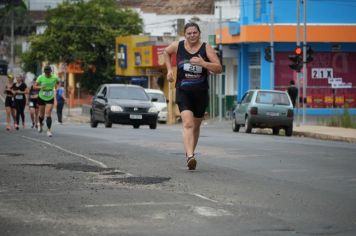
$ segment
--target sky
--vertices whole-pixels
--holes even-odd
[[[62,2],[64,0],[26,0],[29,2],[30,10],[44,10],[48,8],[49,7],[54,8],[52,7],[56,7],[57,4]]]

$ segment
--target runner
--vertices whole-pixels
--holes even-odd
[[[182,133],[184,149],[185,149],[187,166],[190,170],[195,170],[197,163],[195,156],[195,149],[197,145],[200,134],[200,128],[209,99],[209,95],[208,72],[221,73],[222,69],[219,59],[214,50],[211,46],[200,40],[201,32],[199,26],[195,23],[190,22],[185,25],[184,29],[185,39],[180,41],[175,41],[165,48],[164,53],[165,62],[167,70],[167,79],[170,83],[174,81],[174,76],[171,60],[174,55],[176,56],[177,68],[176,93],[176,100],[181,114],[183,130]]]
[[[42,132],[43,130],[43,121],[46,115],[47,135],[48,137],[52,137],[51,127],[52,125],[52,119],[51,115],[54,103],[55,88],[56,86],[59,82],[59,78],[51,74],[52,70],[50,66],[48,64],[44,69],[44,74],[41,75],[37,78],[35,88],[40,89],[39,94],[38,102],[39,108],[39,121],[38,132]]]
[[[36,81],[35,78],[32,82],[32,84],[29,93],[29,107],[32,124],[31,128],[35,128],[38,129],[38,117],[39,113],[38,98],[39,89],[34,88],[34,86]]]
[[[18,130],[19,128],[20,116],[22,120],[22,127],[25,128],[25,116],[24,112],[26,104],[26,94],[28,94],[28,90],[27,86],[24,82],[24,76],[21,74],[16,76],[16,83],[14,84],[12,88],[14,97],[14,101],[16,109],[16,120],[15,129]]]
[[[6,130],[10,131],[11,129],[11,116],[12,118],[14,123],[14,127],[15,127],[16,117],[16,111],[14,102],[14,98],[12,88],[14,84],[13,80],[13,76],[9,74],[8,76],[8,80],[5,86],[5,90],[4,93],[6,96],[5,101],[6,119]]]

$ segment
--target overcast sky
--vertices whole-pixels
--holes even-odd
[[[44,10],[48,8],[49,7],[53,8],[57,6],[57,4],[62,2],[64,0],[29,0],[30,10]]]

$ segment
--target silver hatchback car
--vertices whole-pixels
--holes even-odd
[[[245,126],[245,133],[251,133],[252,128],[272,128],[273,134],[278,136],[280,129],[285,129],[285,136],[291,136],[293,132],[293,105],[287,92],[276,90],[264,90],[256,89],[247,91],[242,98],[240,103],[234,108],[233,115],[232,128],[234,132],[238,132],[241,126]]]

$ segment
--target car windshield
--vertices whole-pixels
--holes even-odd
[[[146,93],[149,95],[151,99],[157,99],[157,102],[160,102],[165,103],[166,101],[166,100],[163,94],[155,93],[148,93],[150,92]]]
[[[144,90],[140,88],[130,87],[112,87],[111,89],[110,87],[110,92],[108,97],[112,99],[123,99],[138,100],[142,100],[146,101],[149,100],[149,99]]]
[[[256,103],[266,104],[285,105],[290,105],[290,102],[287,95],[288,94],[275,92],[263,91],[261,91],[257,93],[256,99]]]

